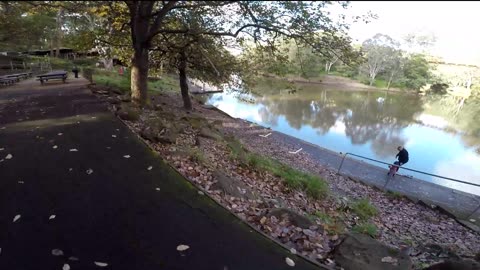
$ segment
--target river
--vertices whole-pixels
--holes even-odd
[[[452,113],[452,106],[444,102],[415,95],[380,91],[351,91],[311,84],[297,84],[289,89],[295,89],[296,93],[289,93],[282,84],[267,81],[263,81],[251,92],[257,94],[240,94],[236,91],[210,95],[206,103],[215,106],[233,117],[245,119],[336,152],[351,153],[386,162],[393,162],[397,153],[396,146],[403,145],[410,153],[410,160],[404,167],[473,183],[480,184],[480,124],[473,117],[480,111],[465,107]],[[480,188],[445,180],[435,177],[404,170],[403,174],[444,185],[464,191],[480,195]],[[387,166],[366,160],[368,162],[378,166]]]

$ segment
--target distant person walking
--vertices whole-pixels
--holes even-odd
[[[77,66],[74,66],[73,71],[72,69],[73,74],[74,72],[75,78],[80,78],[78,76],[79,70]]]

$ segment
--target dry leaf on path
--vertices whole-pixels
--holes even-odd
[[[53,254],[51,255],[58,256],[63,256],[64,254],[62,250],[58,249],[53,249],[51,253]]]
[[[49,220],[55,219],[56,215],[51,215],[49,218]]]
[[[21,215],[16,215],[13,220],[13,222],[14,222],[18,221],[21,217]]]
[[[103,262],[99,262],[95,261],[94,264],[100,267],[104,267],[108,266],[108,264]]]
[[[128,159],[129,157],[130,159],[130,155],[124,155],[123,157]]]
[[[89,175],[93,173],[93,170],[91,169],[89,169],[85,172]]]
[[[287,257],[285,260],[287,264],[288,265],[292,267],[296,266],[295,265],[294,261],[291,259]]]
[[[188,245],[180,245],[178,246],[177,247],[177,251],[184,251],[190,248],[189,247]]]
[[[75,149],[71,149],[68,151],[73,152],[78,152],[78,150],[74,148]]]
[[[9,160],[7,159],[12,159],[13,157],[14,156],[10,154],[6,154],[8,155],[4,158],[6,159]]]
[[[62,268],[62,270],[70,270],[71,269],[69,265],[70,264],[64,264]]]

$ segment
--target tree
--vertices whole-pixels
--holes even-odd
[[[410,89],[418,90],[425,86],[428,82],[431,77],[431,68],[428,62],[423,55],[419,54],[414,54],[407,58],[404,65],[404,69],[403,73],[405,86]]]
[[[248,36],[258,43],[266,44],[279,37],[285,37],[298,40],[305,44],[314,44],[320,51],[322,47],[331,47],[343,41],[338,39],[331,42],[315,38],[315,33],[321,30],[329,33],[333,33],[345,31],[346,25],[343,21],[339,23],[329,18],[324,9],[333,2],[301,2],[279,1],[274,2],[252,1],[199,1],[195,2],[181,1],[125,1],[126,7],[109,5],[129,18],[123,23],[122,28],[116,30],[122,30],[124,25],[130,26],[130,40],[133,50],[131,61],[132,68],[131,79],[132,100],[142,106],[147,100],[147,83],[149,51],[152,47],[152,42],[158,34],[182,34],[207,35],[221,37],[231,37],[237,39],[242,39]],[[176,17],[183,13],[193,11],[200,15],[199,26],[193,29],[175,23]],[[341,2],[342,7],[348,7],[348,2]]]
[[[362,49],[366,54],[366,58],[367,60],[364,66],[364,70],[368,73],[369,80],[369,84],[373,85],[376,77],[379,73],[383,71],[398,57],[398,53],[397,53],[399,45],[397,42],[387,35],[380,34],[376,34],[375,36],[365,41],[362,45]]]
[[[402,51],[398,50],[395,50],[392,55],[386,66],[385,71],[386,72],[388,77],[387,90],[389,90],[393,82],[402,77],[404,69],[405,61],[405,59],[402,54]]]

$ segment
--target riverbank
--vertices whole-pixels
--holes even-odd
[[[333,75],[329,75],[325,74],[318,77],[311,78],[307,79],[300,77],[296,76],[292,76],[280,77],[275,75],[269,74],[264,74],[263,77],[278,80],[286,81],[291,83],[306,84],[313,84],[317,85],[322,86],[330,90],[357,91],[383,91],[405,93],[416,94],[416,92],[408,91],[393,87],[389,89],[381,88],[373,86],[366,85],[355,80],[345,77]]]
[[[299,253],[323,264],[336,265],[331,253],[342,241],[346,232],[357,231],[371,235],[384,244],[398,249],[408,254],[418,269],[445,259],[446,254],[456,254],[463,258],[474,258],[480,251],[480,238],[478,234],[464,227],[448,216],[424,206],[414,203],[398,194],[386,194],[378,190],[337,174],[327,166],[322,164],[303,151],[288,148],[274,140],[267,140],[271,136],[263,129],[239,119],[234,119],[219,111],[194,102],[194,112],[188,113],[182,109],[182,101],[178,94],[163,94],[152,97],[151,108],[136,112],[140,115],[125,122],[168,162],[187,178],[245,221]],[[123,118],[128,119],[129,108],[117,98],[108,95],[104,97],[112,104],[111,109]],[[294,169],[308,173],[326,185],[326,191],[322,185],[314,187],[313,182],[297,183],[288,176],[293,175],[309,179]],[[263,158],[270,157],[283,162],[288,167],[279,167]],[[285,220],[283,215],[278,215],[278,211],[292,213]],[[432,246],[438,250],[443,252],[432,252]]]

